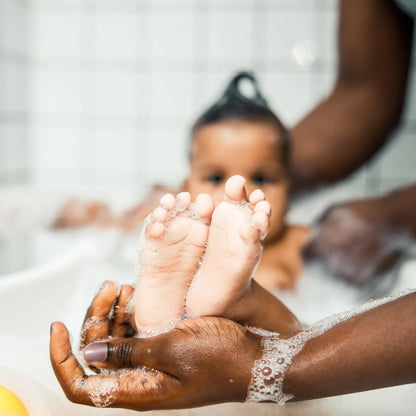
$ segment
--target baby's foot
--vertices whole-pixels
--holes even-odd
[[[191,199],[189,192],[182,192],[175,198],[169,194],[162,197],[160,205],[152,212],[149,223],[145,226],[144,239],[139,256],[139,274],[135,296],[135,321],[139,332],[150,334],[162,331],[166,327],[183,316],[186,291],[197,269],[206,246],[209,225],[214,207],[211,197],[206,194],[199,194],[194,205],[190,203]]]
[[[262,242],[269,228],[270,206],[265,199],[263,192],[259,190],[254,191],[250,196],[249,203],[246,201],[245,180],[242,176],[232,176],[225,185],[225,198],[216,208],[212,216],[207,248],[200,267],[191,283],[186,300],[186,311],[189,317],[210,316],[228,316],[227,314],[245,295],[262,253]]]

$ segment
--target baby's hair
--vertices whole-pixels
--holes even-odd
[[[200,129],[205,126],[229,120],[237,120],[253,122],[261,122],[270,124],[280,133],[281,139],[282,161],[286,165],[288,161],[289,143],[289,132],[275,114],[271,110],[265,98],[261,93],[256,78],[252,72],[238,72],[232,79],[220,99],[200,116],[193,125],[191,132],[192,136]],[[244,80],[248,80],[252,87],[254,93],[253,97],[249,97],[241,92],[240,83]]]

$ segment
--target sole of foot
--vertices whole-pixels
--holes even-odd
[[[160,202],[160,206],[155,209],[147,220],[139,253],[139,274],[134,297],[135,315],[135,320],[139,333],[152,335],[161,332],[183,316],[186,292],[199,266],[201,258],[205,250],[207,241],[210,221],[214,207],[212,199],[208,194],[200,194],[192,205],[190,193],[184,192],[175,197],[169,193],[163,196]]]
[[[260,260],[262,252],[262,242],[266,235],[270,224],[270,206],[261,190],[254,191],[247,200],[244,178],[237,175],[232,177],[226,182],[224,200],[215,209],[212,217],[207,246],[201,265],[193,279],[187,295],[186,304],[186,312],[189,317],[212,316],[226,316],[228,310],[232,309],[245,295],[250,285],[251,279]]]

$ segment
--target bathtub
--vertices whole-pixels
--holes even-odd
[[[45,226],[49,221],[39,221],[36,227],[24,227],[11,233],[9,227],[0,227],[0,238],[9,241],[15,235],[13,244],[19,247],[18,239],[22,238],[22,256],[32,253],[31,263],[19,263],[16,269],[0,275],[0,331],[1,335],[0,352],[0,383],[15,392],[21,399],[31,414],[36,416],[63,415],[132,415],[138,413],[126,410],[98,409],[72,404],[66,399],[55,378],[49,362],[48,342],[49,338],[49,326],[52,321],[60,320],[65,323],[76,340],[84,314],[94,294],[102,281],[109,279],[122,283],[134,281],[133,264],[134,238],[124,247],[120,246],[121,235],[114,231],[89,230],[78,233],[60,233],[49,231]],[[271,404],[248,405],[238,404],[226,404],[195,409],[157,412],[157,414],[179,415],[227,415],[237,413],[243,415],[356,415],[410,415],[416,407],[416,385],[408,385],[361,393],[291,404],[282,407]],[[318,315],[312,317],[299,297],[287,297],[287,303],[302,317],[309,316],[311,321],[338,311],[333,308],[347,308],[362,300],[354,290],[346,297],[345,304],[330,302],[331,296],[345,293],[345,286],[328,284],[326,289],[328,303],[322,297],[322,277],[318,271],[306,270],[302,279],[310,285],[315,286],[315,296],[321,307]],[[402,266],[394,289],[416,286],[416,260],[410,258]],[[312,202],[307,202],[305,212],[298,205],[291,215],[309,222]],[[343,197],[351,196],[346,192]],[[315,209],[316,216],[320,209]]]

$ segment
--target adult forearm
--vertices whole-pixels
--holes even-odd
[[[374,89],[363,86],[350,87],[341,83],[334,89],[332,94],[292,129],[291,156],[290,165],[293,186],[295,190],[317,186],[336,181],[346,176],[354,171],[372,156],[387,140],[398,119],[395,115],[386,115],[386,109],[380,107],[379,103],[380,99]]]
[[[367,160],[384,144],[392,130],[399,121],[404,101],[410,60],[413,26],[413,21],[396,4],[393,0],[342,0],[340,4],[338,74],[337,81],[330,95],[293,128],[290,166],[295,190],[306,188],[338,180],[346,176]]]
[[[412,293],[399,299],[359,315],[335,326],[322,335],[308,341],[302,351],[293,359],[292,364],[285,378],[284,391],[295,396],[295,400],[303,400],[337,395],[391,386],[416,382],[416,294]]]

